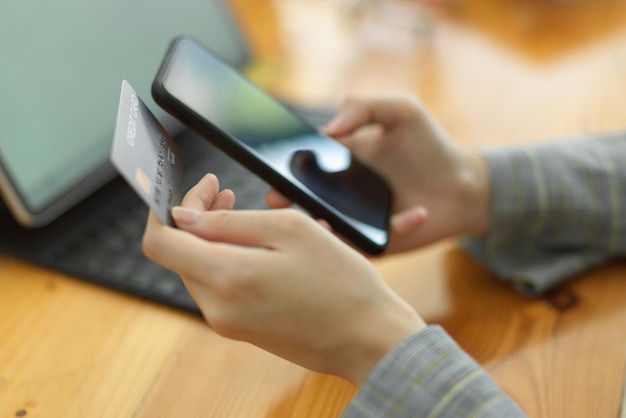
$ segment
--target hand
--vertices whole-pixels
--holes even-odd
[[[314,370],[344,377],[358,386],[387,352],[425,325],[416,312],[384,283],[368,260],[345,244],[312,218],[294,209],[263,211],[232,211],[234,199],[230,191],[219,192],[217,177],[208,175],[186,195],[181,206],[171,211],[179,229],[167,227],[151,211],[144,237],[144,251],[149,258],[180,274],[207,321],[215,331],[226,337],[249,342],[293,362]]]
[[[348,146],[357,157],[384,177],[390,184],[395,194],[394,213],[391,222],[391,235],[388,252],[397,252],[421,246],[443,238],[464,234],[483,234],[488,228],[488,212],[489,186],[486,167],[478,154],[467,151],[454,142],[444,130],[414,97],[402,95],[375,98],[350,99],[323,131]],[[266,197],[268,204],[275,208],[285,207],[291,203],[272,189]],[[424,224],[426,210],[429,218]]]

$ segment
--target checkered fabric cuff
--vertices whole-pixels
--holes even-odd
[[[505,417],[521,417],[526,416],[502,391],[484,371],[438,326],[429,326],[407,339],[388,355],[373,371],[343,414],[344,418],[361,417],[391,418],[404,417]]]
[[[592,138],[577,138],[533,146],[487,150],[483,154],[490,173],[492,189],[490,233],[480,238],[467,238],[462,241],[467,251],[502,279],[512,282],[522,291],[532,295],[544,292],[564,280],[575,276],[609,259],[626,255],[626,133],[614,133]]]

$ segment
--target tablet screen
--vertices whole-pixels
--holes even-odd
[[[181,0],[177,1],[151,0],[84,2],[61,0],[50,2],[26,2],[15,0],[4,0],[0,6],[0,49],[2,56],[0,71],[0,169],[4,197],[14,211],[21,211],[20,221],[33,225],[46,223],[114,175],[108,163],[121,80],[128,79],[160,119],[165,117],[151,100],[150,85],[159,65],[164,50],[172,38],[182,33],[191,33],[213,47],[229,61],[239,65],[246,61],[248,52],[227,8],[218,0]]]

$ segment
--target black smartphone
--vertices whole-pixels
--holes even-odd
[[[326,220],[334,230],[363,251],[372,254],[383,253],[388,242],[392,193],[385,181],[370,169],[355,159],[347,148],[335,140],[320,133],[266,92],[193,38],[182,36],[172,41],[152,86],[152,95],[158,105],[260,177],[270,185],[314,216]]]

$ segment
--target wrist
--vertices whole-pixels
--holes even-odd
[[[400,309],[391,310],[377,317],[372,324],[363,323],[361,335],[356,341],[355,349],[351,350],[349,357],[345,363],[346,367],[341,376],[359,388],[375,368],[387,355],[409,337],[428,326],[412,307],[402,300]]]
[[[490,224],[490,198],[491,190],[489,172],[487,165],[481,154],[477,151],[465,151],[463,157],[463,163],[457,175],[459,207],[462,212],[461,216],[464,226],[462,233],[464,235],[483,235],[488,232]]]

